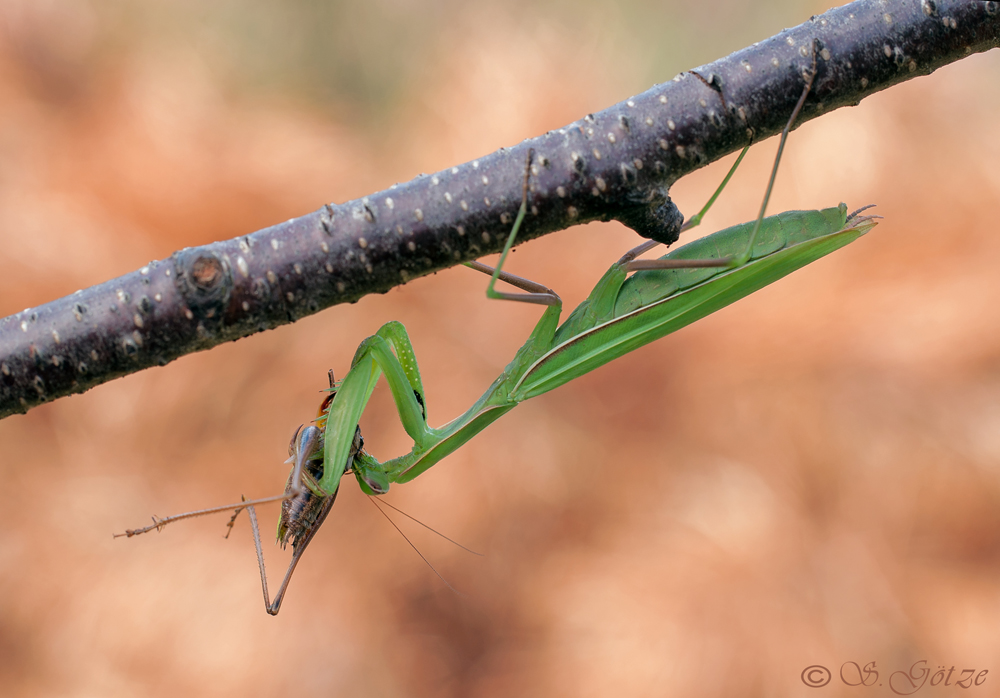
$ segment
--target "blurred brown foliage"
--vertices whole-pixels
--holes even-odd
[[[314,414],[330,366],[343,374],[358,342],[391,318],[406,323],[420,360],[433,424],[444,423],[473,402],[529,333],[538,311],[484,299],[484,278],[461,268],[39,408],[0,423],[0,694],[27,695],[200,695],[655,696],[801,695],[801,669],[823,663],[835,672],[824,696],[848,694],[837,674],[842,663],[875,661],[884,675],[918,661],[1000,671],[1000,303],[999,168],[1000,55],[975,57],[805,125],[792,135],[771,210],[877,203],[885,220],[869,237],[716,315],[517,409],[438,467],[387,496],[410,514],[486,554],[475,558],[402,519],[400,525],[461,595],[446,589],[350,482],[301,566],[277,619],[264,614],[246,519],[224,541],[225,517],[188,522],[135,540],[112,540],[111,534],[161,515],[277,492],[284,482],[286,439]],[[458,2],[156,2],[2,0],[0,8],[0,310],[3,316],[121,274],[182,247],[234,236],[463,161],[566,123],[827,9],[817,2],[467,4]],[[555,287],[572,306],[635,238],[615,223],[563,231],[518,249],[510,269]],[[710,230],[753,217],[773,155],[774,141],[756,147],[703,227]],[[362,423],[369,450],[385,459],[408,449],[386,391],[379,389]],[[727,162],[679,182],[674,196],[688,213],[708,198]],[[268,544],[274,579],[288,558]],[[996,695],[992,673],[976,695]]]

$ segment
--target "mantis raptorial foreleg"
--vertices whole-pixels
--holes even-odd
[[[357,350],[349,372],[341,384],[327,414],[326,434],[331,435],[350,434],[357,424],[380,376],[385,375],[404,429],[418,448],[428,445],[436,436],[435,431],[427,426],[423,388],[412,346],[404,326],[397,322],[390,322],[380,328],[376,334],[363,341]],[[387,491],[389,484],[380,470],[365,468],[363,462],[356,472],[364,490],[370,494],[381,494]],[[351,444],[345,438],[326,438],[324,463],[346,464]],[[338,485],[344,469],[329,468],[324,471],[320,486],[323,491],[329,492]]]

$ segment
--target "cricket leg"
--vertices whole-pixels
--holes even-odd
[[[153,524],[139,529],[131,529],[119,534],[114,534],[114,537],[131,537],[154,530],[159,531],[168,524],[187,519],[228,511],[235,511],[229,523],[230,530],[239,512],[249,506],[287,500],[302,491],[304,463],[322,450],[321,432],[315,427],[311,426],[297,431],[293,441],[295,464],[288,486],[283,494],[248,501],[244,499],[241,503],[224,505],[160,518],[153,515]]]
[[[293,542],[293,552],[292,557],[281,584],[273,600],[269,598],[265,565],[256,513],[252,502],[246,502],[243,506],[247,509],[251,524],[258,561],[264,599],[267,613],[273,616],[278,614],[283,598],[292,575],[305,550],[325,520],[335,501],[338,490],[327,498],[313,526],[299,539]]]

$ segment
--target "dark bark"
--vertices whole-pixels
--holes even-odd
[[[676,239],[680,216],[666,189],[679,178],[750,143],[780,132],[803,90],[803,72],[816,68],[816,80],[798,120],[798,124],[967,56],[1000,46],[1000,2],[976,0],[857,0],[715,62],[683,74],[613,107],[518,145],[354,201],[336,205],[239,238],[184,250],[135,272],[0,320],[0,419],[61,396],[82,392],[105,381],[293,321],[318,311],[499,250],[520,204],[526,157],[533,150],[529,192],[529,213],[518,237],[521,242],[587,221],[618,219],[644,236],[668,243]]]

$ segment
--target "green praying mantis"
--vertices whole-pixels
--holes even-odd
[[[425,394],[413,348],[402,323],[389,322],[360,344],[347,373],[338,385],[330,374],[330,389],[315,424],[297,430],[289,447],[292,468],[284,494],[157,519],[149,526],[119,534],[131,537],[184,518],[235,510],[229,526],[244,507],[250,515],[267,613],[277,615],[296,564],[333,505],[344,474],[353,473],[362,491],[369,495],[383,495],[392,484],[413,480],[523,401],[544,394],[623,355],[679,329],[858,239],[876,225],[876,216],[862,214],[869,206],[848,215],[845,204],[823,210],[786,212],[765,218],[765,212],[787,136],[811,88],[814,71],[805,73],[806,86],[782,134],[759,215],[755,221],[731,227],[683,246],[654,261],[636,258],[659,243],[648,241],[628,252],[607,270],[588,297],[560,324],[562,301],[552,289],[501,271],[528,209],[531,152],[526,163],[521,206],[496,268],[472,261],[467,266],[490,275],[487,297],[546,305],[530,336],[496,380],[466,412],[441,428],[430,427],[426,421]],[[414,443],[410,453],[382,462],[365,451],[358,422],[381,376],[386,378],[404,429]],[[254,504],[282,501],[277,538],[283,547],[290,539],[294,554],[275,598],[270,600]],[[698,224],[724,188],[750,146],[746,147],[704,208],[681,228],[687,230]],[[517,293],[502,293],[493,288],[499,279],[521,290]]]

